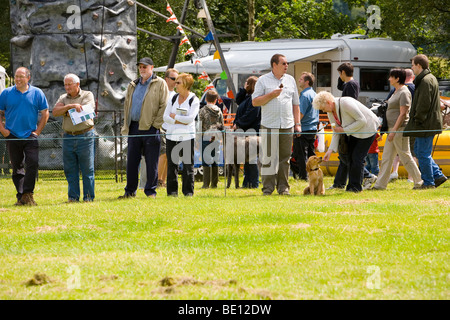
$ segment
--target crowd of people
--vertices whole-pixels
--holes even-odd
[[[314,155],[320,111],[327,113],[333,132],[331,143],[322,160],[328,161],[334,151],[339,154],[339,165],[333,184],[328,189],[340,188],[350,192],[360,192],[365,189],[384,190],[398,167],[397,157],[402,162],[414,184],[414,189],[428,189],[440,186],[447,178],[432,159],[432,145],[434,136],[442,132],[442,117],[440,111],[438,82],[430,72],[428,58],[420,53],[412,59],[411,69],[394,68],[390,71],[389,80],[393,89],[387,98],[387,136],[380,168],[378,164],[379,118],[368,108],[358,101],[359,84],[353,77],[353,66],[349,63],[342,63],[338,69],[339,74],[338,89],[342,90],[341,98],[324,91],[314,92],[315,75],[304,71],[298,80],[301,91],[299,95],[296,80],[287,73],[289,64],[285,55],[277,54],[270,59],[271,71],[260,77],[250,76],[235,98],[238,106],[232,130],[240,129],[260,135],[261,145],[258,163],[244,163],[244,187],[259,188],[261,178],[263,195],[269,196],[276,190],[279,195],[290,195],[289,177],[291,156],[295,157],[299,178],[307,181],[306,160]],[[181,168],[181,192],[186,197],[194,196],[194,150],[197,120],[202,124],[199,129],[204,134],[202,144],[203,188],[217,188],[220,137],[213,133],[224,126],[224,117],[217,103],[221,98],[215,89],[207,90],[205,97],[206,105],[201,107],[199,98],[191,91],[194,81],[192,75],[169,68],[162,79],[153,72],[154,65],[151,58],[145,57],[138,61],[139,78],[129,83],[124,103],[124,121],[121,133],[128,141],[126,172],[127,180],[122,199],[135,198],[139,185],[148,198],[156,198],[158,188],[166,188],[167,195],[176,197],[179,193],[178,172]],[[37,205],[33,196],[38,168],[39,150],[38,137],[49,119],[49,106],[43,91],[30,84],[31,74],[27,68],[21,67],[15,71],[15,85],[4,90],[0,96],[0,132],[6,140],[7,153],[12,167],[12,178],[16,191],[16,205]],[[92,118],[75,124],[69,114],[82,111],[84,106],[95,104],[93,93],[80,89],[80,78],[74,74],[68,74],[63,78],[65,91],[58,99],[52,111],[53,116],[62,117],[63,141],[63,166],[68,185],[68,202],[79,202],[81,197],[79,181],[81,172],[83,184],[83,202],[93,201],[95,197],[94,148],[94,123]]]

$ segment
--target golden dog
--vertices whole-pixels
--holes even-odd
[[[309,184],[304,190],[303,195],[325,195],[325,190],[323,180],[323,173],[320,168],[320,164],[323,158],[315,156],[310,156],[306,164],[306,170],[308,174],[308,178]]]

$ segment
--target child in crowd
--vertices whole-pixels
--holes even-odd
[[[202,145],[202,155],[203,177],[203,184],[202,188],[208,188],[211,184],[211,188],[217,188],[219,174],[218,173],[218,161],[220,141],[216,138],[217,134],[217,126],[223,127],[224,124],[223,115],[220,109],[216,104],[219,96],[216,90],[211,89],[207,91],[205,98],[207,105],[200,109],[199,114],[199,119],[201,123],[201,129],[203,134]],[[208,130],[212,130],[211,134],[205,134]]]
[[[382,141],[382,137],[378,132],[370,148],[366,158],[366,166],[365,166],[368,171],[376,176],[378,176],[379,172],[379,150],[378,141]]]

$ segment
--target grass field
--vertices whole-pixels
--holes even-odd
[[[11,179],[1,179],[0,187],[0,299],[278,299],[450,299],[449,241],[450,229],[450,182],[434,190],[411,190],[412,186],[403,179],[390,184],[387,191],[367,191],[357,194],[329,190],[324,197],[304,197],[301,192],[307,183],[291,180],[291,196],[261,196],[261,190],[229,189],[225,198],[223,189],[205,190],[197,182],[195,197],[168,198],[160,188],[157,199],[146,199],[141,189],[136,199],[116,200],[123,192],[124,184],[101,180],[96,182],[96,200],[92,203],[66,203],[67,183],[63,181],[38,181],[35,193],[36,207],[14,207],[15,191]],[[327,176],[325,186],[331,185],[333,179]]]

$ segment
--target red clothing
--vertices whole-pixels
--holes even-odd
[[[378,142],[377,139],[381,136],[377,133],[375,138],[368,152],[368,153],[372,154],[381,152],[380,151],[378,146]]]

